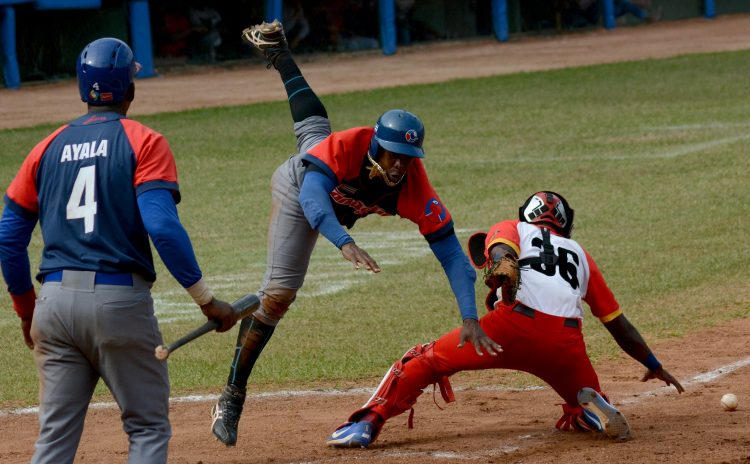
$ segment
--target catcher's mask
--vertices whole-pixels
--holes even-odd
[[[80,95],[82,101],[95,106],[105,106],[119,104],[124,100],[127,92],[134,79],[135,75],[140,68],[140,64],[136,62],[131,48],[124,42],[115,38],[100,38],[88,44],[82,51],[76,64]]]
[[[574,210],[570,207],[568,203],[560,194],[549,191],[542,191],[536,193],[529,197],[519,209],[519,219],[524,222],[550,227],[565,237],[570,238],[573,227]]]

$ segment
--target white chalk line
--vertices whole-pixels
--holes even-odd
[[[506,163],[515,163],[519,164],[545,162],[568,162],[591,161],[636,161],[662,159],[672,159],[705,151],[725,145],[727,145],[746,140],[750,140],[750,135],[746,134],[697,143],[684,145],[673,149],[660,152],[655,152],[644,154],[613,154],[609,155],[599,154],[584,156],[576,156],[568,157],[556,155],[547,155],[543,154],[520,158],[502,158],[496,157],[472,160],[471,164],[480,165],[500,165]]]
[[[406,451],[390,450],[359,456],[351,455],[319,459],[311,461],[299,461],[295,464],[320,464],[331,462],[372,461],[376,459],[422,457],[448,461],[470,461],[511,454],[521,449],[521,441],[541,435],[525,434],[496,447],[470,452],[450,452],[441,450],[427,451]],[[252,400],[299,397],[364,395],[372,392],[373,388],[360,387],[344,390],[289,390],[251,394],[247,397]],[[698,374],[683,382],[684,387],[709,383],[744,367],[750,365],[750,356],[705,373]],[[673,391],[674,387],[664,386],[653,390],[636,394],[631,398],[616,402],[617,405],[638,403],[646,399],[660,396]],[[549,387],[539,385],[522,388],[511,388],[499,386],[471,387],[473,388],[457,387],[453,391],[488,391],[503,392],[543,390]],[[170,398],[170,404],[215,402],[219,395],[192,395]],[[0,410],[0,417],[19,415],[38,414],[39,407],[30,407],[8,410]],[[99,402],[90,404],[89,409],[115,409],[119,406],[113,402]]]
[[[750,357],[748,357],[705,373],[697,375],[681,383],[686,389],[692,385],[698,385],[708,383],[744,367],[750,365]],[[632,398],[619,401],[616,404],[632,404],[640,402],[641,399],[647,397],[655,397],[674,392],[674,387],[665,385],[656,389],[634,395]]]
[[[739,121],[737,122],[710,122],[706,123],[684,124],[661,126],[653,126],[640,128],[643,130],[649,132],[680,131],[692,130],[715,129],[735,128],[740,127],[746,127],[750,126],[750,121]]]
[[[325,396],[351,396],[372,393],[374,387],[358,387],[344,390],[334,389],[302,390],[284,390],[268,392],[253,393],[246,395],[250,399],[264,399]],[[705,373],[698,374],[685,381],[681,382],[683,386],[687,387],[711,382],[742,368],[750,364],[750,356]],[[511,392],[543,390],[549,388],[544,385],[534,385],[526,387],[516,388],[492,385],[475,387],[455,387],[453,391]],[[664,386],[653,390],[636,394],[630,399],[616,402],[616,404],[632,404],[640,402],[640,398],[654,397],[673,390],[672,386]],[[170,398],[170,403],[192,403],[216,401],[219,395],[189,395]],[[6,410],[0,410],[0,416],[29,414],[38,412],[38,407],[31,407]],[[93,409],[104,409],[117,407],[115,402],[101,402],[99,403],[91,403],[89,407]]]

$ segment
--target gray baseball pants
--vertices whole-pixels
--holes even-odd
[[[267,325],[276,326],[296,297],[297,291],[302,287],[309,264],[311,255],[318,237],[318,231],[311,228],[299,203],[299,195],[305,171],[301,156],[331,134],[330,120],[319,116],[313,116],[294,124],[294,131],[297,138],[297,150],[299,154],[291,157],[273,173],[271,185],[272,201],[268,234],[267,253],[267,269],[259,292],[261,304],[254,316]]]
[[[40,380],[40,430],[32,463],[72,463],[78,447],[88,406],[99,378],[103,379],[120,408],[124,431],[129,435],[128,463],[166,463],[171,429],[168,417],[169,383],[167,365],[153,357],[154,348],[162,343],[150,293],[151,284],[134,274],[132,286],[95,285],[95,272],[63,271],[62,282],[44,282],[37,299],[31,332],[35,346],[34,353]]]

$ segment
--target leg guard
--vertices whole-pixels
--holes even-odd
[[[243,319],[240,324],[240,328],[235,349],[235,353],[226,385],[233,385],[242,390],[246,389],[247,382],[255,363],[275,330],[275,326],[267,325],[260,321],[253,315]]]
[[[348,422],[356,422],[360,420],[370,411],[377,413],[384,421],[407,410],[411,410],[409,418],[409,428],[413,428],[413,406],[425,387],[431,384],[439,386],[442,397],[446,403],[456,401],[447,376],[439,375],[433,361],[433,350],[434,342],[426,344],[417,345],[406,352],[404,356],[389,369],[375,392],[365,405],[351,415]]]

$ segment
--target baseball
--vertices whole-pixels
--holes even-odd
[[[721,404],[724,410],[729,411],[733,411],[737,408],[738,404],[738,399],[735,395],[731,393],[727,393],[722,396],[721,400]]]
[[[155,347],[155,357],[160,360],[166,360],[169,355],[169,351],[162,345]]]

